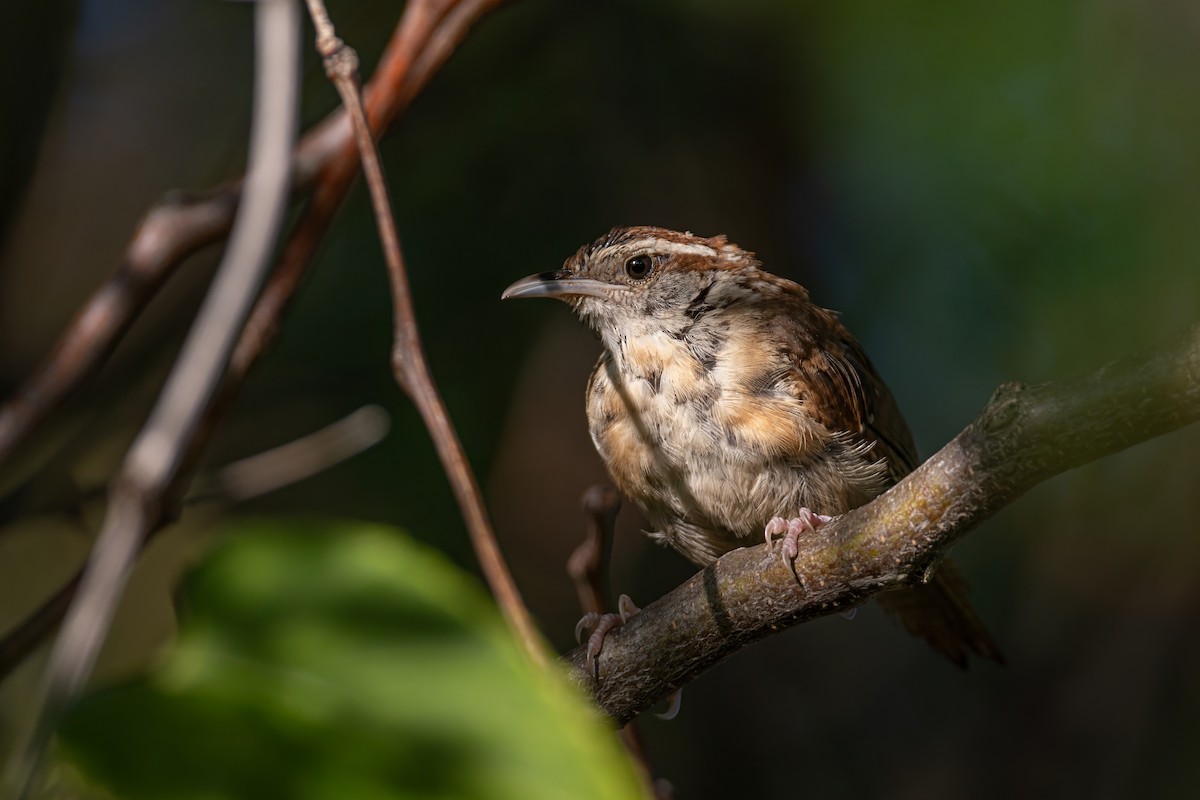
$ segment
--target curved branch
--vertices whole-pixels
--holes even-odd
[[[1125,359],[1080,378],[1034,386],[1013,383],[1001,385],[981,413],[965,430],[901,482],[870,503],[844,515],[803,539],[794,577],[766,544],[732,551],[650,606],[605,640],[596,681],[585,667],[586,649],[578,648],[565,656],[574,679],[590,691],[602,710],[622,724],[737,650],[780,629],[859,604],[876,592],[921,580],[937,566],[947,549],[970,529],[1048,477],[1200,420],[1200,328],[1198,324],[1179,342],[1148,357]]]
[[[180,475],[188,475],[215,425],[229,408],[250,369],[274,342],[285,312],[358,171],[357,151],[345,111],[334,113],[304,137],[295,154],[293,176],[311,195],[243,329],[217,396],[208,404],[203,421],[188,445]],[[48,414],[96,370],[132,318],[110,319],[89,335],[80,322],[95,312],[97,298],[109,291],[123,295],[130,254],[145,249],[145,256],[164,259],[160,268],[168,271],[192,250],[183,251],[200,229],[194,220],[161,227],[155,237],[146,233],[144,223],[127,249],[127,262],[107,284],[101,287],[64,333],[61,343],[78,338],[89,354],[83,360],[65,359],[57,348],[42,369],[0,413],[0,463]],[[406,7],[366,90],[365,107],[377,133],[395,119],[433,76],[482,15],[497,5],[499,0],[415,0]],[[78,586],[79,573],[0,639],[0,682],[50,634],[61,619]],[[203,215],[188,201],[180,201],[184,210],[209,219],[214,242],[227,235],[241,187],[235,186],[198,203],[206,210]],[[163,507],[164,518],[147,527],[146,538],[154,536],[175,510]],[[128,313],[135,316],[152,292],[131,303]],[[6,415],[19,404],[31,403],[12,418]],[[56,374],[49,383],[43,382],[43,371]]]
[[[295,0],[270,0],[255,7],[254,100],[244,204],[240,204],[221,264],[151,414],[131,446],[111,487],[104,520],[48,660],[42,690],[34,696],[35,725],[19,756],[17,779],[20,798],[32,796],[54,731],[66,706],[78,696],[92,671],[145,538],[163,517],[164,497],[179,474],[187,448],[218,385],[269,264],[288,204],[291,153],[295,144],[298,112],[301,16]]]
[[[4,461],[55,411],[99,370],[157,291],[188,256],[229,236],[243,187],[241,178],[203,193],[170,192],[144,213],[115,272],[88,298],[35,371],[0,408],[0,464]],[[499,0],[423,0],[403,16],[365,92],[364,104],[376,130],[387,127],[409,104],[441,66],[478,18]],[[357,168],[352,132],[345,111],[340,107],[308,131],[297,144],[292,161],[292,184],[295,194],[304,195],[332,182],[350,183]],[[330,170],[349,177],[319,181]]]
[[[336,88],[351,119],[360,159],[374,210],[392,291],[394,324],[392,367],[398,384],[412,400],[428,430],[458,502],[482,571],[505,619],[534,662],[546,663],[540,636],[501,553],[466,454],[430,372],[420,339],[405,262],[380,160],[359,91],[358,55],[338,37],[322,0],[306,0],[316,31],[316,43],[328,76]]]

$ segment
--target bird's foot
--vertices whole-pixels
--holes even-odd
[[[782,534],[781,558],[784,564],[794,569],[794,562],[798,555],[798,543],[800,536],[804,533],[815,530],[822,525],[831,521],[833,517],[816,513],[806,507],[802,507],[794,518],[788,519],[777,517],[772,518],[768,523],[765,529],[765,540],[769,545],[774,537]]]
[[[621,626],[640,611],[627,594],[621,594],[618,600],[618,613],[603,613],[589,612],[580,619],[575,628],[576,641],[581,643],[582,633],[588,629],[592,630],[587,642],[587,664],[598,680],[598,666],[597,659],[601,652],[605,638],[612,630]]]

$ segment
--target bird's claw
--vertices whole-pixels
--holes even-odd
[[[596,612],[587,612],[580,618],[575,627],[574,634],[577,644],[582,644],[582,635],[583,631],[597,626],[603,615]]]
[[[681,708],[682,696],[682,686],[667,697],[668,707],[664,712],[654,712],[655,716],[665,721],[673,720],[678,714]]]
[[[580,644],[583,631],[588,629],[592,631],[587,641],[587,650],[586,657],[589,670],[594,672],[598,680],[598,666],[597,659],[601,652],[605,638],[612,630],[625,624],[640,611],[627,594],[621,594],[618,600],[618,613],[602,613],[588,612],[578,622],[575,629],[575,638]]]
[[[765,541],[769,546],[775,537],[786,532],[788,528],[788,521],[782,517],[772,517],[765,527]]]
[[[781,546],[781,559],[784,565],[794,569],[794,563],[799,553],[798,541],[802,534],[811,531],[815,531],[818,527],[831,521],[833,517],[816,513],[806,507],[802,507],[794,518],[773,517],[768,523],[765,529],[765,538],[768,544],[778,535],[783,534]]]

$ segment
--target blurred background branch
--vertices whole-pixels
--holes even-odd
[[[184,498],[187,504],[209,502],[239,503],[310,478],[375,445],[385,437],[390,426],[387,412],[378,406],[365,406],[319,430],[298,439],[227,465],[211,474],[197,476],[192,493]]]
[[[151,532],[171,517],[185,478],[184,468],[210,402],[215,395],[268,267],[286,212],[290,178],[290,156],[296,136],[299,90],[301,15],[297,0],[263,0],[255,5],[254,107],[244,199],[237,210],[227,250],[158,400],[111,482],[103,523],[51,652],[42,690],[34,704],[34,726],[18,765],[17,786],[22,799],[33,796],[50,741],[67,706],[78,697],[91,674],[140,551]]]
[[[237,504],[309,478],[377,444],[386,434],[389,424],[386,412],[377,407],[369,406],[304,437],[224,466],[212,472],[199,475],[194,482],[194,490],[182,500],[184,505],[207,503]],[[77,589],[83,572],[81,567],[30,616],[8,631],[0,641],[0,682],[6,679],[43,641],[61,620]],[[29,509],[30,513],[51,513],[82,517],[85,503],[105,497],[106,487],[99,485],[90,489],[75,488],[69,493],[53,497],[46,507]]]
[[[22,443],[43,419],[52,413],[99,368],[168,275],[190,255],[228,236],[243,187],[240,179],[198,196],[172,191],[150,209],[139,224],[114,275],[96,291],[72,321],[43,363],[0,409],[0,464]],[[476,19],[500,0],[420,0],[411,4],[397,29],[390,52],[367,88],[365,104],[379,131],[385,128],[412,99],[463,38]],[[302,197],[324,171],[352,174],[353,139],[344,111],[339,110],[311,129],[299,143],[293,160],[291,185]]]
[[[45,363],[0,414],[0,461],[99,366],[140,309],[151,300],[162,276],[201,245],[227,234],[241,189],[240,182],[193,202],[173,195],[150,211],[128,248],[125,262],[79,313]],[[340,139],[330,135],[339,125],[335,114],[302,140],[295,162],[298,189],[312,188],[311,199],[293,230],[242,331],[217,395],[206,405],[203,418],[187,445],[184,464],[195,461],[222,413],[229,407],[251,366],[265,353],[278,333],[281,318],[333,216],[345,196],[359,165],[350,127],[343,119]],[[387,52],[366,94],[367,111],[380,131],[404,107],[444,61],[477,18],[495,3],[444,1],[411,3],[399,22]],[[79,575],[73,576],[0,641],[0,675],[20,663],[61,619],[78,587]],[[175,515],[169,503],[161,511],[167,521]],[[162,526],[160,522],[145,526],[151,536]]]

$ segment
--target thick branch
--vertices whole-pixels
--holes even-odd
[[[884,495],[823,527],[801,542],[795,578],[766,544],[733,551],[650,606],[605,640],[597,683],[586,668],[584,647],[565,655],[576,681],[591,691],[602,709],[621,724],[739,649],[780,629],[857,605],[876,592],[921,580],[938,564],[948,548],[974,526],[1048,477],[1200,420],[1200,324],[1184,340],[1153,355],[1116,362],[1082,378],[1035,386],[1002,384],[975,421],[946,446]]]

